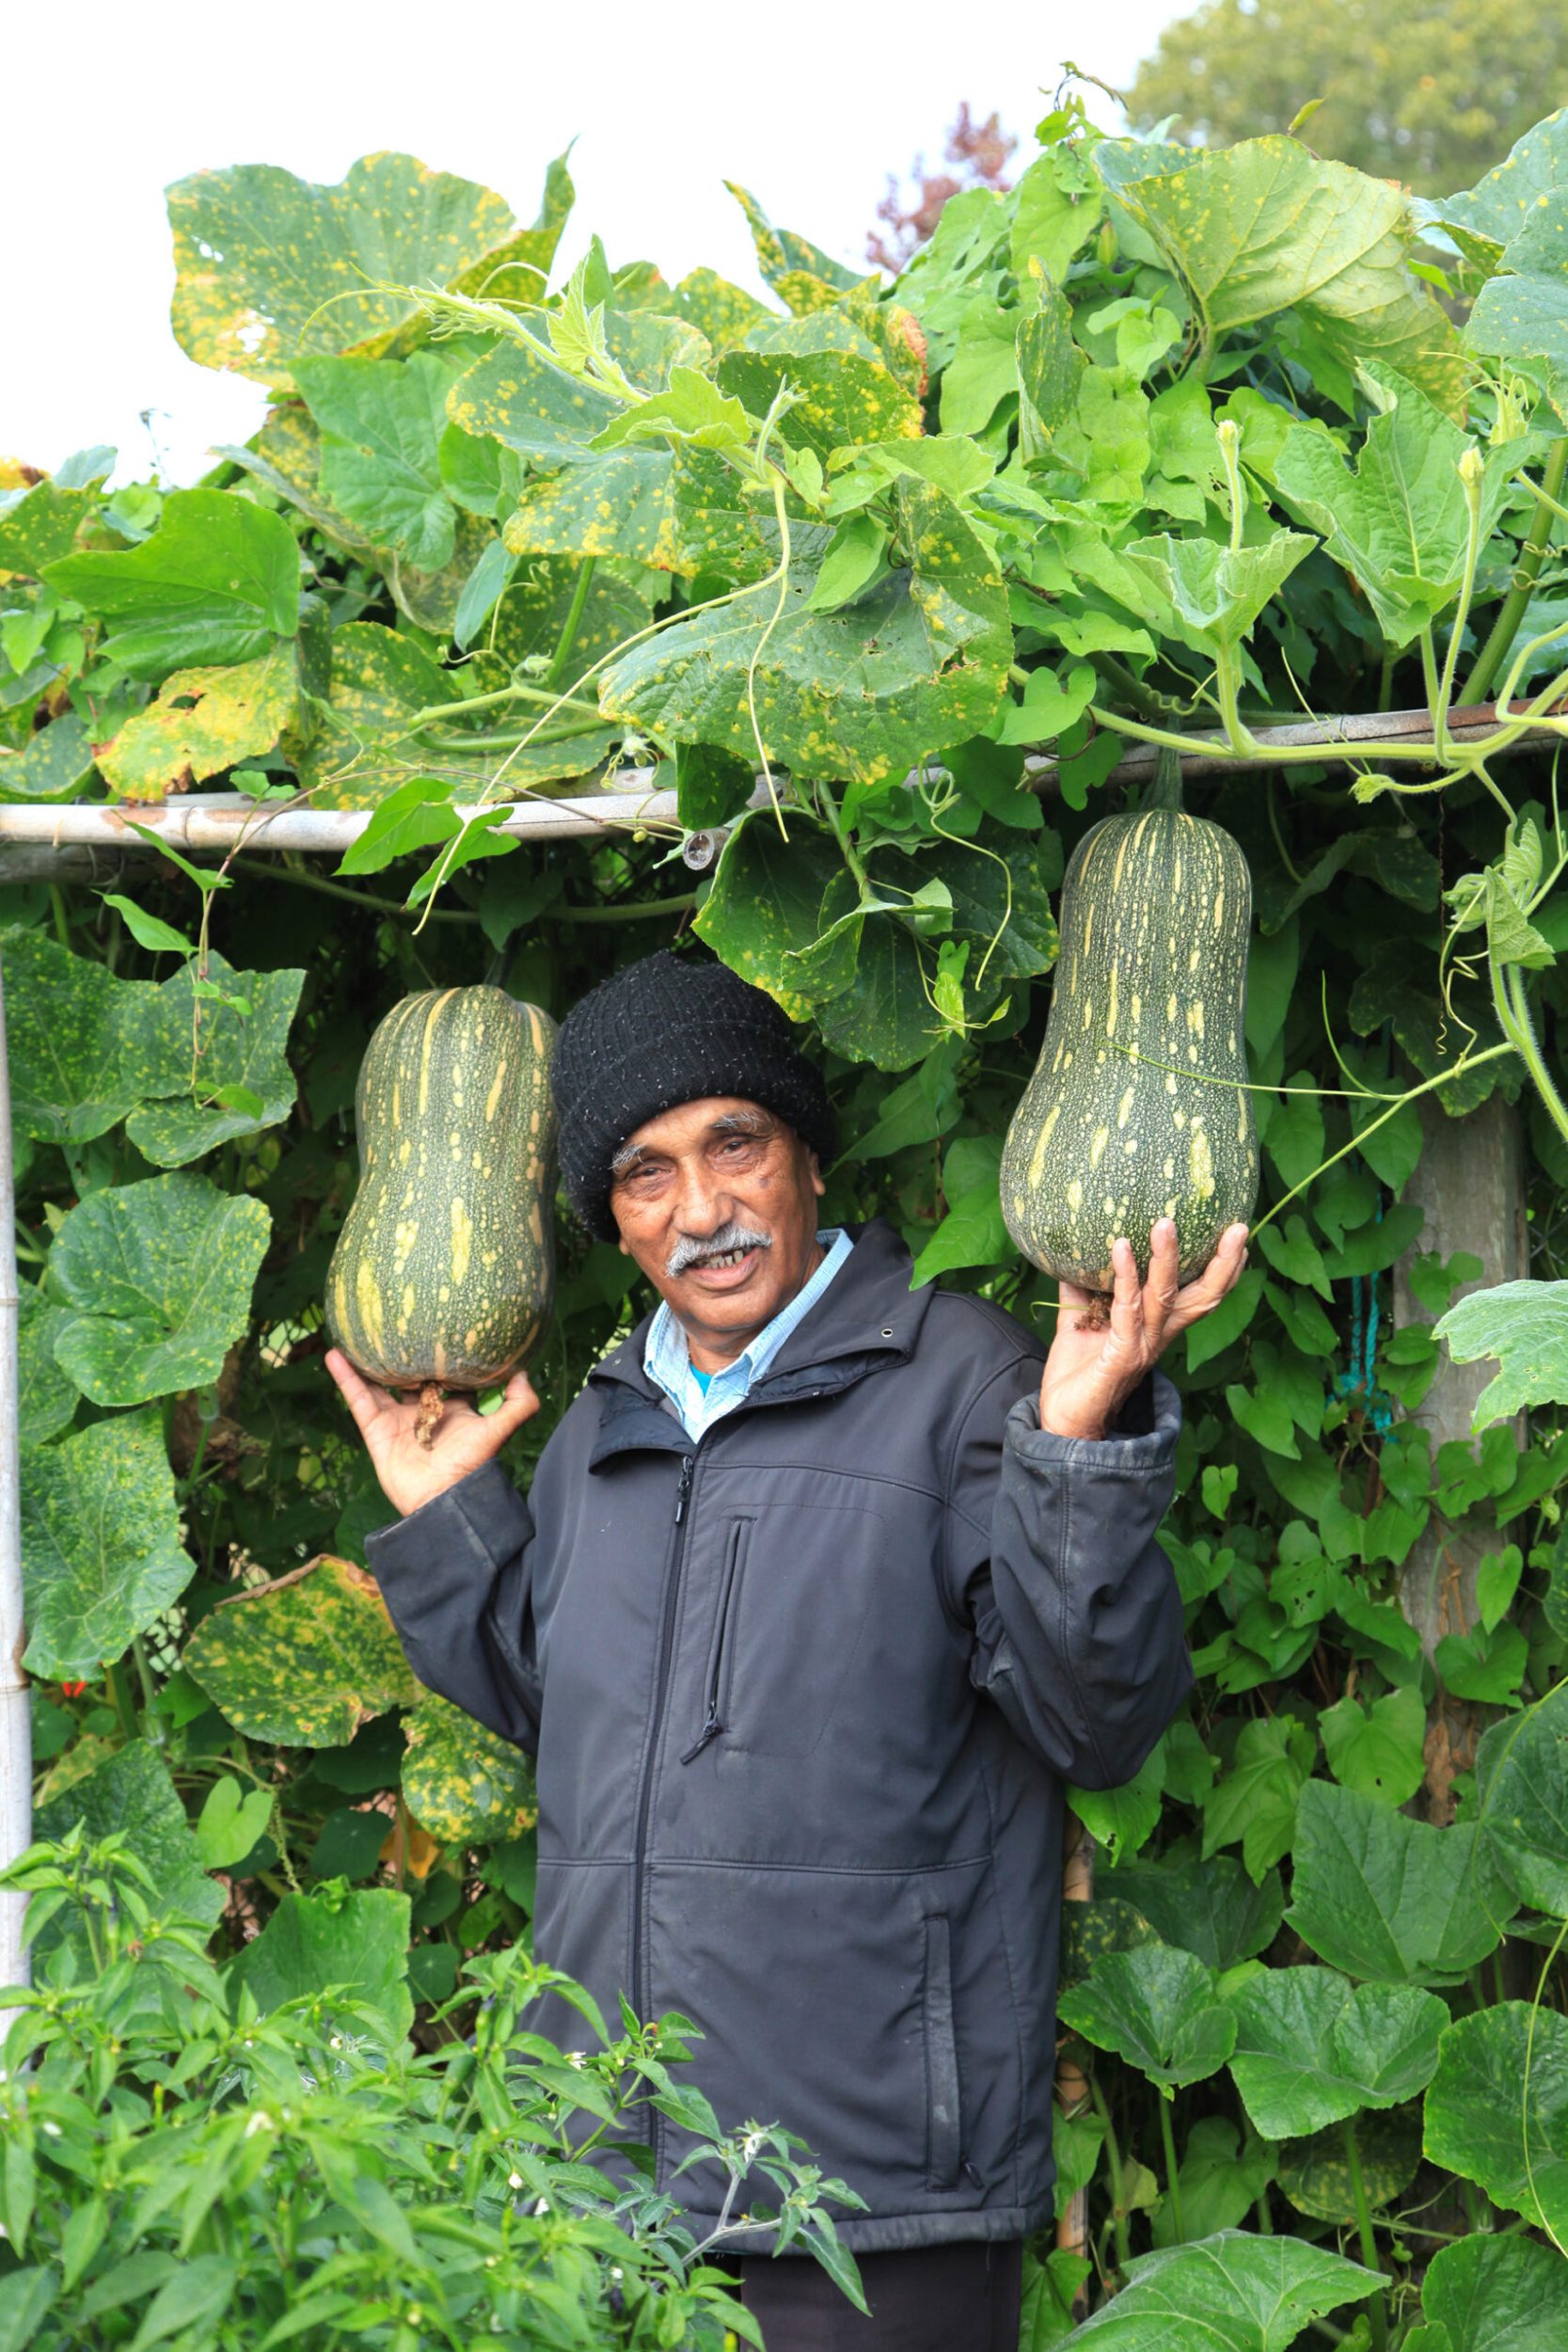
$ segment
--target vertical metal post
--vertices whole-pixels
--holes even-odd
[[[0,1867],[14,1862],[32,1841],[30,1683],[21,1662],[24,1641],[20,1502],[18,1343],[19,1296],[16,1264],[14,1180],[3,980],[0,977]],[[26,1899],[19,1890],[0,1890],[0,1987],[30,1983],[23,1933]],[[0,2008],[0,2038],[17,2012]]]

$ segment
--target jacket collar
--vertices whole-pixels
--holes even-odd
[[[854,1247],[827,1291],[790,1335],[738,1412],[754,1405],[786,1403],[801,1395],[832,1393],[912,1354],[927,1310],[929,1291],[910,1291],[911,1253],[886,1219],[879,1217],[847,1228]],[[601,1397],[599,1432],[590,1458],[590,1469],[614,1454],[638,1449],[686,1451],[693,1441],[664,1408],[659,1392],[642,1368],[651,1313],[589,1374],[587,1386]]]

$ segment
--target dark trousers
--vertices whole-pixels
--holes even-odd
[[[1021,2317],[1022,2242],[969,2242],[859,2256],[858,2263],[871,2318],[857,2312],[814,2259],[794,2255],[731,2258],[727,2265],[740,2279],[742,2302],[761,2322],[768,2352],[1017,2352]]]

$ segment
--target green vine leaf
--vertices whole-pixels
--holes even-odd
[[[1481,1850],[1473,1821],[1444,1828],[1412,1820],[1380,1797],[1314,1780],[1302,1791],[1298,1811],[1290,1923],[1326,1962],[1359,1979],[1430,1986],[1457,1983],[1495,1947],[1514,1907]]]
[[[186,1643],[182,1662],[238,1732],[250,1739],[310,1748],[347,1745],[362,1724],[397,1707],[413,1707],[419,1692],[373,1579],[348,1562],[326,1556],[225,1602],[206,1615]]]
[[[1275,2139],[1307,2136],[1365,2107],[1383,2108],[1402,2103],[1423,2090],[1438,2063],[1439,2040],[1449,2014],[1435,1994],[1411,1986],[1367,1985],[1355,1988],[1326,1968],[1289,1967],[1258,1972],[1227,1993],[1238,2025],[1231,2072],[1248,2114],[1260,2135]]]
[[[1568,2020],[1553,2009],[1509,2000],[1458,2020],[1443,2033],[1439,2063],[1425,2098],[1423,2146],[1430,2160],[1480,2184],[1495,2204],[1523,2214],[1531,2225],[1550,2231],[1560,2240],[1568,2229]]]
[[[1568,1281],[1529,1279],[1506,1283],[1473,1292],[1448,1309],[1435,1325],[1435,1336],[1447,1341],[1452,1359],[1462,1364],[1483,1357],[1497,1359],[1500,1369],[1476,1400],[1471,1422],[1473,1435],[1532,1406],[1568,1402]]]
[[[151,1870],[162,1906],[214,1925],[224,1909],[225,1889],[206,1874],[182,1799],[176,1790],[166,1759],[150,1739],[137,1739],[117,1750],[61,1794],[38,1806],[33,1832],[38,1839],[62,1838],[79,1824],[88,1844],[117,1831],[125,1836],[129,1850]],[[88,1952],[85,1935],[75,1940],[84,1960]],[[47,1929],[40,1954],[56,1940]]]
[[[282,644],[260,659],[226,666],[182,669],[168,676],[152,704],[128,719],[117,735],[97,749],[97,763],[113,794],[121,799],[152,803],[271,751],[295,718],[298,688],[293,648]]]
[[[350,1890],[338,1879],[310,1893],[285,1893],[263,1929],[228,1963],[228,1983],[249,1992],[264,2016],[287,2002],[336,1985],[350,1998],[378,2010],[392,2047],[403,2042],[413,2022],[413,2003],[406,1981],[410,1927],[411,1897],[389,1887]]]
[[[1215,2352],[1288,2352],[1310,2321],[1353,2300],[1362,2300],[1381,2283],[1381,2275],[1295,2237],[1261,2237],[1228,2229],[1198,2245],[1184,2245],[1137,2258],[1126,2266],[1127,2285],[1079,2328],[1073,2341],[1096,2346],[1102,2340],[1110,2352],[1172,2352],[1200,2344]]]
[[[140,545],[119,550],[88,550],[66,557],[47,567],[50,585],[113,623],[106,648],[122,669],[138,677],[156,679],[180,667],[245,663],[267,656],[273,638],[291,638],[298,631],[299,551],[286,520],[262,505],[215,490],[192,489],[168,493],[155,532]]]
[[[1282,2191],[1298,2212],[1347,2228],[1358,2222],[1359,2211],[1349,2166],[1342,2124],[1335,2124],[1308,2137],[1289,2142],[1280,2151],[1277,2177]],[[1410,2187],[1421,2161],[1420,2117],[1413,2110],[1372,2110],[1359,2116],[1355,2124],[1358,2162],[1367,2203],[1374,2213],[1386,2209]]]
[[[55,1358],[89,1400],[100,1405],[121,1405],[217,1382],[228,1350],[247,1331],[251,1290],[271,1233],[271,1216],[260,1200],[225,1195],[202,1177],[180,1172],[93,1193],[64,1217],[51,1259],[51,1280],[70,1312],[55,1340]]]
[[[11,929],[1,934],[13,1122],[20,1133],[48,1141],[80,1143],[96,1138],[127,1116],[141,1099],[139,1078],[124,1067],[125,1041],[138,1011],[157,992],[153,982],[119,980],[103,964],[75,955],[35,931]]]
[[[301,969],[240,974],[215,954],[207,959],[206,982],[223,991],[222,997],[197,996],[195,968],[187,964],[136,1005],[126,1024],[124,1067],[142,1073],[143,1103],[126,1121],[129,1138],[156,1167],[181,1167],[237,1136],[258,1134],[288,1118],[296,1089],[285,1049],[306,975]],[[193,1085],[193,1036],[200,1041]],[[235,1106],[234,1089],[251,1099]],[[235,997],[249,1005],[247,1013],[236,1010]]]
[[[1168,2090],[1210,2077],[1228,2060],[1236,2040],[1236,2016],[1219,1996],[1213,1973],[1190,1952],[1159,1943],[1098,1958],[1087,1979],[1066,1992],[1057,2002],[1060,2020],[1100,2048],[1111,2050],[1153,2082]]]
[[[407,1748],[402,1773],[404,1794],[411,1813],[442,1844],[502,1843],[517,1838],[538,1820],[531,1764],[525,1753],[432,1692],[423,1692],[407,1723]]]
[[[293,376],[322,434],[319,482],[323,495],[378,547],[389,550],[423,572],[439,572],[454,553],[457,516],[440,469],[440,444],[447,419],[447,399],[457,371],[452,361],[420,351],[403,362],[324,357],[296,362]]]
[[[1558,2249],[1520,2235],[1484,2233],[1439,2248],[1426,2271],[1421,2304],[1430,2323],[1446,2328],[1451,2352],[1554,2352],[1568,2336],[1568,2270]]]
[[[195,1572],[195,1562],[181,1543],[172,1477],[165,1455],[156,1414],[135,1414],[103,1421],[54,1445],[24,1448],[22,1457],[22,1508],[28,1641],[23,1662],[35,1677],[94,1678],[178,1598]]]

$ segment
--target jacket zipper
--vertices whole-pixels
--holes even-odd
[[[634,1851],[634,1910],[632,1961],[632,1998],[641,2019],[647,2011],[642,1983],[644,1962],[646,1892],[644,1883],[646,1842],[652,1790],[672,1650],[674,1621],[695,1461],[695,1451],[681,1456],[681,1473],[675,1504],[673,1549],[666,1586],[653,1712],[640,1793]]]
[[[730,1642],[730,1626],[745,1531],[751,1522],[737,1518],[729,1543],[721,1596],[706,1694],[704,1724],[696,1741],[680,1758],[682,1765],[689,1765],[726,1727],[718,1715],[724,1667]]]

